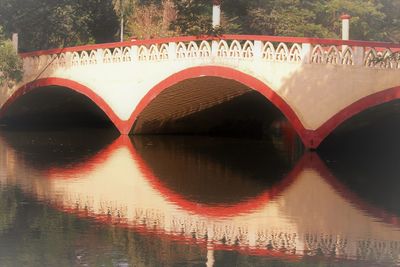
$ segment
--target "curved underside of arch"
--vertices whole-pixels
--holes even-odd
[[[170,88],[191,79],[199,79],[230,80],[234,88],[239,84],[246,87],[247,91],[238,87],[233,90],[233,97],[243,94],[249,91],[255,91],[259,93],[269,100],[286,117],[301,139],[304,145],[308,148],[317,148],[323,140],[333,132],[336,128],[349,119],[362,112],[368,109],[400,98],[400,86],[387,89],[367,96],[355,102],[337,113],[316,130],[305,129],[297,115],[291,107],[274,91],[266,84],[251,75],[227,67],[207,66],[190,68],[174,74],[159,83],[148,92],[138,104],[128,121],[124,121],[119,118],[107,103],[107,102],[89,88],[77,82],[66,79],[58,78],[44,78],[28,83],[17,89],[14,93],[0,108],[0,119],[4,116],[8,109],[23,95],[38,88],[54,86],[64,87],[69,89],[84,96],[98,106],[122,134],[127,134],[132,130],[136,130],[138,120],[149,105],[159,96],[165,91]]]
[[[367,96],[357,101],[343,109],[331,118],[315,131],[316,140],[318,140],[317,148],[323,140],[324,140],[336,129],[341,125],[348,120],[361,113],[369,109],[377,106],[383,104],[396,100],[400,99],[400,86],[381,91]]]
[[[0,109],[0,119],[4,117],[8,111],[21,97],[30,92],[32,92],[39,88],[53,87],[53,86],[66,88],[67,89],[84,96],[89,100],[103,112],[109,120],[113,123],[116,128],[122,132],[121,128],[122,129],[127,128],[126,122],[120,120],[108,104],[98,95],[94,91],[87,87],[77,82],[66,79],[58,78],[43,78],[28,83],[17,89],[7,100]]]
[[[181,101],[170,105],[173,109],[177,106],[186,104],[188,100],[192,101],[193,97],[198,102],[194,103],[197,107],[197,111],[216,105],[244,94],[250,91],[255,91],[259,93],[272,103],[289,121],[306,146],[311,146],[307,144],[313,143],[312,136],[309,130],[305,129],[297,115],[294,111],[278,94],[262,81],[250,75],[231,68],[218,66],[203,66],[197,67],[189,68],[174,74],[159,83],[148,92],[139,103],[128,121],[133,125],[132,130],[135,133],[146,133],[142,117],[147,116],[151,117],[154,112],[147,109],[152,105],[159,110],[156,114],[163,115],[162,106],[174,97],[182,97]],[[200,85],[191,84],[198,93],[185,98],[178,94],[180,89],[184,89],[185,85],[195,80],[201,80],[202,84]],[[226,85],[230,86],[229,94],[222,96],[218,96],[214,93]],[[214,103],[207,103],[207,101],[199,102],[201,97],[205,98],[210,97]],[[172,88],[175,90],[175,96],[168,95],[167,91]],[[169,112],[172,117],[180,112],[177,108],[176,111]],[[191,110],[185,109],[185,115],[190,114]],[[150,119],[148,124],[155,123]],[[185,94],[184,90],[181,90],[183,96]],[[208,95],[201,95],[204,91]],[[230,84],[224,84],[227,80]]]

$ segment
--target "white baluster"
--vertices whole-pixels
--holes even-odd
[[[137,62],[138,60],[139,54],[138,49],[139,51],[139,47],[137,45],[133,45],[135,46],[132,46],[130,51],[131,55],[131,61],[133,62]]]
[[[365,65],[364,64],[364,47],[360,47],[356,46],[358,47],[353,47],[354,65],[359,66]]]
[[[254,59],[262,59],[263,57],[263,42],[258,40],[254,41],[253,55]]]
[[[216,57],[218,56],[219,42],[214,40],[212,41],[211,50],[211,55],[212,57]]]
[[[175,60],[177,57],[177,44],[174,42],[169,42],[168,47],[168,59]]]
[[[302,45],[302,49],[301,54],[302,62],[303,64],[307,64],[311,63],[311,58],[313,47],[310,43],[303,43]]]
[[[66,63],[66,68],[71,68],[72,66],[72,52],[67,52],[65,53],[66,57],[65,55]]]

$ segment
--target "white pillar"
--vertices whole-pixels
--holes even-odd
[[[342,21],[342,40],[349,40],[350,34],[349,36],[350,20],[351,16],[347,14],[344,14],[340,17]]]
[[[17,53],[18,53],[18,33],[13,33],[12,36],[12,43],[14,48]]]
[[[262,59],[263,55],[263,43],[262,41],[256,40],[255,42],[254,40],[253,55],[254,59]]]
[[[307,64],[311,63],[311,61],[313,46],[309,43],[303,43],[302,45],[302,49],[301,54],[302,62],[303,64]]]
[[[220,0],[213,0],[213,6],[212,23],[213,27],[215,28],[219,26],[220,26],[221,18],[221,9]]]
[[[168,46],[168,59],[171,60],[175,60],[177,57],[177,43],[173,42],[170,42]]]
[[[355,65],[361,66],[364,65],[364,57],[365,51],[364,47],[353,47],[354,66]]]
[[[104,62],[103,63],[104,57],[104,49],[97,49],[96,52],[96,56],[97,64],[103,64]]]
[[[214,250],[212,246],[211,245],[207,245],[207,258],[206,267],[213,267],[215,263],[214,252]]]

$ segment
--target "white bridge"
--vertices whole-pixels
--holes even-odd
[[[400,94],[400,63],[390,59],[389,55],[400,49],[400,44],[322,39],[261,36],[226,36],[216,37],[185,37],[83,46],[21,54],[24,64],[24,76],[22,81],[11,89],[1,90],[0,107],[0,118],[6,115],[8,109],[17,99],[36,88],[54,86],[66,87],[87,97],[102,109],[122,134],[147,132],[149,125],[153,128],[215,106],[253,90],[257,91],[280,110],[294,127],[306,147],[315,148],[340,124],[354,115],[370,107],[399,98]],[[385,59],[377,63],[378,56]]]

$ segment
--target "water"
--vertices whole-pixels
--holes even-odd
[[[273,137],[272,141],[228,138],[160,136],[120,137],[106,131],[24,132],[3,130],[0,135],[0,266],[400,266],[400,171],[399,156],[344,157],[339,155],[302,152],[297,143]]]

